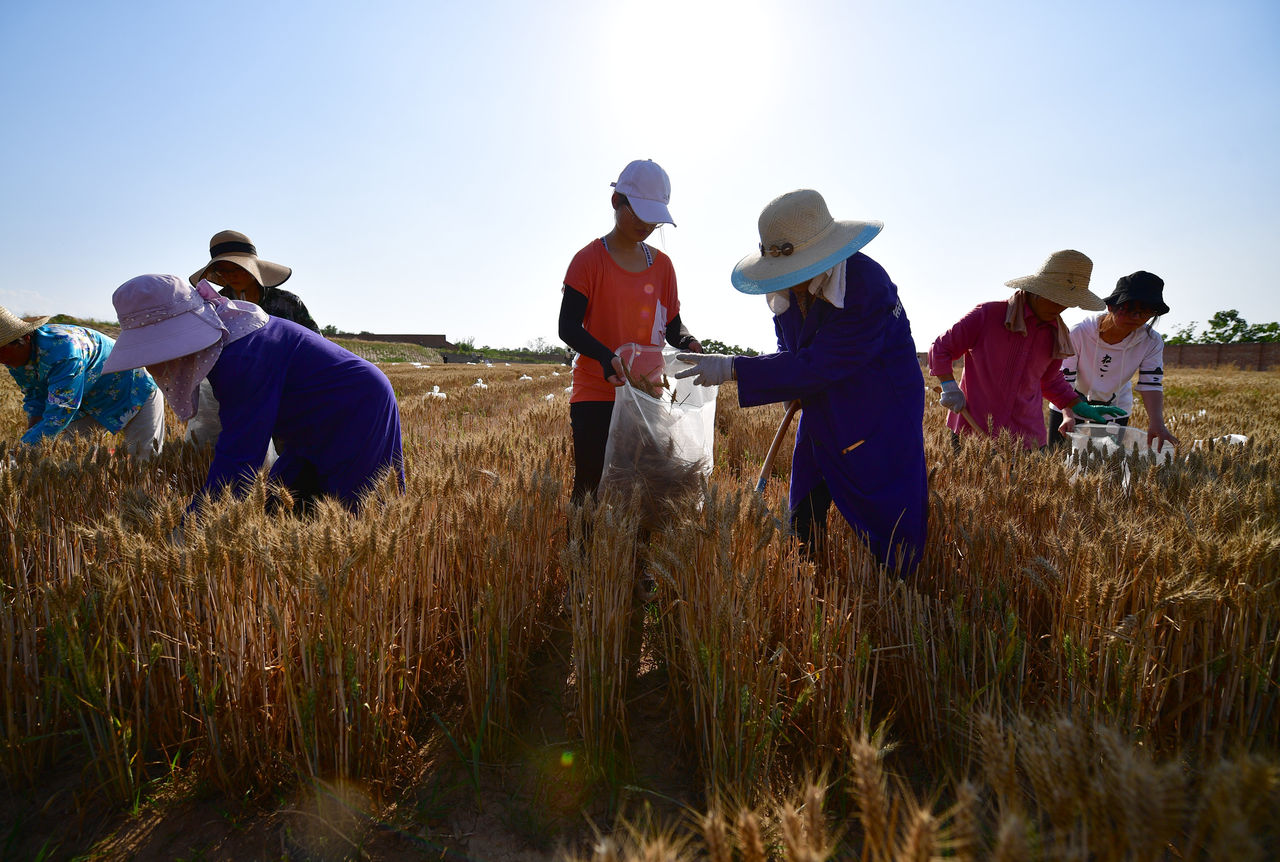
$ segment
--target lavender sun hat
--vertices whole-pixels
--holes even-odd
[[[198,352],[222,339],[225,328],[214,308],[196,289],[176,275],[147,274],[131,279],[116,289],[112,299],[122,331],[103,367],[104,372],[114,372],[162,363]]]

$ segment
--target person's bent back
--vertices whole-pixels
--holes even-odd
[[[204,490],[212,493],[254,474],[273,436],[280,454],[270,473],[305,498],[328,493],[353,508],[361,495],[384,470],[395,469],[403,485],[401,434],[397,402],[388,379],[376,366],[293,322],[273,317],[261,328],[227,346],[208,377],[221,408],[222,432],[216,445],[214,459]]]

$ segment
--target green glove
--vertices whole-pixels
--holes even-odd
[[[1104,405],[1092,405],[1082,399],[1069,407],[1073,413],[1078,417],[1094,423],[1105,424],[1110,417],[1126,416],[1126,411],[1119,407]]]

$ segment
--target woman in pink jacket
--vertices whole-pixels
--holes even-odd
[[[941,403],[951,411],[947,424],[954,434],[977,434],[974,425],[995,437],[1005,428],[1028,448],[1043,447],[1048,440],[1041,399],[1094,422],[1105,422],[1107,415],[1118,415],[1116,408],[1089,405],[1066,381],[1061,370],[1062,358],[1073,354],[1069,333],[1059,314],[1069,306],[1101,311],[1106,303],[1088,289],[1092,268],[1091,259],[1076,250],[1053,252],[1036,274],[1005,283],[1016,291],[1008,300],[979,304],[933,343],[929,353],[929,369],[942,383]],[[954,380],[953,362],[964,359],[964,374],[959,384]]]

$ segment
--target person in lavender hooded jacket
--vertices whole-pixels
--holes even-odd
[[[122,330],[104,370],[114,371],[146,365],[178,417],[186,422],[197,410],[199,384],[207,375],[218,402],[222,427],[207,478],[192,505],[227,488],[241,495],[255,476],[274,437],[279,455],[269,473],[293,492],[296,510],[305,514],[320,496],[332,496],[353,512],[364,495],[390,470],[404,485],[399,409],[389,380],[376,366],[292,321],[269,316],[253,303],[225,299],[205,280],[193,287],[174,275],[142,275],[124,283],[112,295]]]
[[[744,407],[798,400],[803,410],[796,437],[789,496],[792,528],[808,551],[821,544],[831,502],[865,540],[880,562],[907,575],[916,567],[924,546],[927,524],[927,476],[923,440],[924,384],[908,320],[895,286],[880,264],[859,251],[883,229],[880,222],[834,221],[820,193],[798,189],[768,203],[759,219],[760,249],[734,266],[731,281],[739,292],[767,296],[778,340],[778,352],[755,357],[681,353],[678,358],[693,365],[676,375],[709,386],[737,379],[739,404]]]

